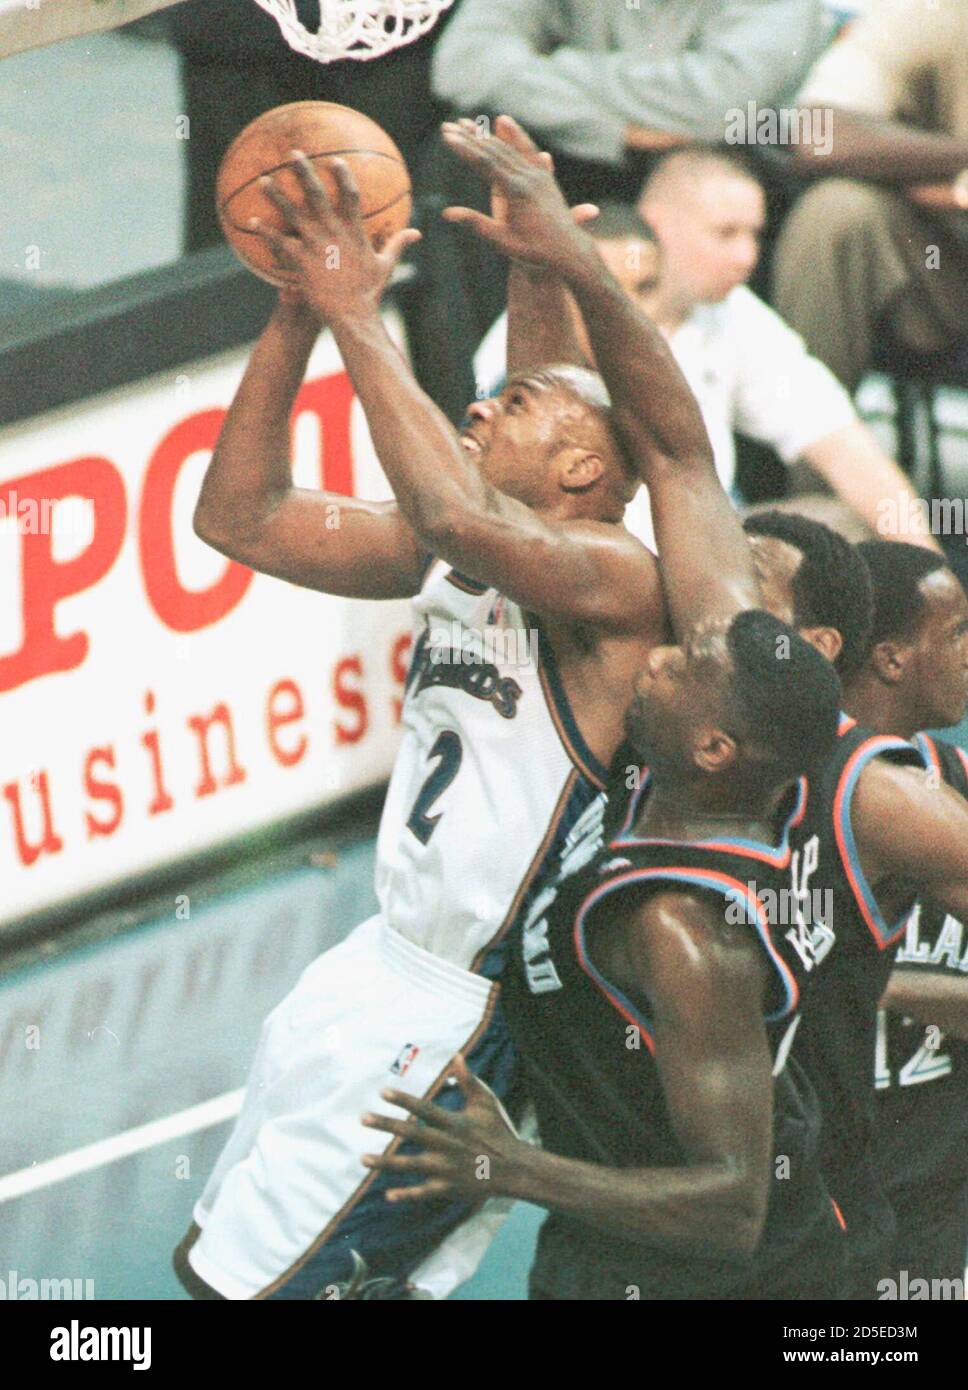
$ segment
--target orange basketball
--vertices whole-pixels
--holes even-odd
[[[235,138],[223,158],[216,179],[217,210],[223,232],[239,259],[260,277],[278,286],[292,278],[277,267],[269,247],[248,227],[249,218],[258,217],[264,224],[280,228],[283,218],[257,184],[263,174],[272,174],[281,190],[296,204],[303,202],[301,186],[291,164],[291,150],[301,149],[313,164],[317,174],[331,196],[336,197],[336,182],[322,160],[337,155],[347,162],[359,188],[363,221],[377,249],[393,234],[408,225],[411,211],[411,187],[407,167],[397,146],[376,122],[347,106],[321,101],[303,101],[275,107],[255,119]]]

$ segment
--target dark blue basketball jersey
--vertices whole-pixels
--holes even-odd
[[[827,1184],[844,1217],[853,1254],[860,1260],[869,1241],[877,1243],[890,1236],[891,1217],[874,1144],[876,1117],[870,1064],[874,1054],[878,1008],[914,899],[892,923],[885,920],[861,867],[851,820],[852,799],[861,773],[877,756],[923,768],[924,758],[908,741],[889,736],[873,735],[844,715],[835,751],[811,781],[807,812],[794,831],[792,843],[814,868],[814,882],[829,895],[829,919],[838,941],[822,981],[805,1006],[793,1050],[819,1095],[823,1119],[821,1161]]]
[[[765,1234],[753,1262],[733,1261],[708,1253],[675,1252],[656,1244],[625,1242],[556,1213],[548,1220],[542,1234],[535,1270],[545,1297],[627,1297],[621,1290],[633,1285],[641,1298],[797,1297],[797,1279],[809,1279],[804,1250],[817,1248],[819,1232],[828,1262],[843,1241],[816,1160],[820,1120],[816,1097],[789,1055],[801,992],[810,973],[822,968],[834,942],[828,926],[811,918],[810,876],[791,839],[806,810],[809,789],[802,778],[785,801],[773,844],[730,838],[699,843],[638,838],[631,832],[642,797],[648,796],[648,778],[632,797],[617,834],[613,834],[617,784],[608,810],[603,799],[590,807],[571,833],[559,876],[536,898],[521,931],[511,943],[502,999],[547,1149],[563,1156],[613,1167],[680,1167],[687,1161],[666,1106],[654,1049],[648,999],[630,997],[604,976],[595,964],[595,939],[617,912],[632,911],[644,893],[680,889],[707,895],[727,921],[749,931],[769,968],[769,984],[763,1006],[775,1075],[775,1167]]]
[[[875,1065],[878,1119],[878,1161],[890,1193],[905,1196],[908,1189],[923,1182],[948,1189],[968,1177],[968,1043],[891,1010],[879,1013]],[[920,974],[927,972],[950,974],[968,985],[968,926],[929,903],[918,904],[909,918],[893,969]],[[962,750],[920,734],[917,742],[939,778],[968,799],[968,758]]]

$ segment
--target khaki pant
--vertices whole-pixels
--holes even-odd
[[[773,302],[780,315],[803,336],[811,353],[826,363],[851,391],[869,366],[883,337],[916,351],[936,352],[968,336],[968,236],[959,243],[940,220],[913,205],[902,193],[850,179],[830,178],[812,186],[795,205],[783,227],[775,250]]]

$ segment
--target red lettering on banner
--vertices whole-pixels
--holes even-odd
[[[55,633],[55,611],[59,602],[92,586],[106,574],[119,553],[125,529],[126,501],[122,477],[107,458],[93,456],[78,459],[10,481],[8,491],[37,504],[46,502],[48,515],[51,502],[77,496],[92,501],[94,514],[93,535],[89,545],[71,560],[55,561],[52,551],[52,536],[46,527],[21,536],[23,636],[20,650],[0,659],[0,692],[17,687],[28,680],[51,673],[72,670],[83,663],[89,647],[88,634],[79,630],[66,637]]]
[[[22,865],[29,868],[41,858],[65,850],[65,842],[54,827],[58,809],[56,786],[47,770],[37,770],[21,783],[13,780],[1,789],[9,807],[14,851]],[[89,747],[82,761],[82,788],[92,804],[83,810],[87,842],[113,836],[132,815],[131,792],[122,789],[129,773],[134,780],[134,769],[127,769],[123,778],[118,771],[118,753],[115,743]],[[184,723],[198,750],[199,780],[193,791],[199,798],[248,780],[248,774],[237,758],[233,717],[228,703],[219,700],[207,715],[188,716]],[[303,762],[313,734],[295,728],[289,737],[279,732],[308,717],[303,691],[293,678],[280,678],[267,687],[265,699],[267,753],[284,769]],[[332,693],[341,713],[333,722],[333,741],[336,746],[361,742],[371,726],[364,664],[361,654],[351,654],[336,662],[331,670]],[[177,803],[168,791],[159,729],[149,726],[139,740],[147,752],[153,800],[135,816],[150,817],[173,809]],[[404,678],[410,633],[399,634],[388,650],[380,650],[380,661],[388,660],[396,679]],[[221,729],[224,770],[219,778],[213,773],[209,731],[216,725]],[[150,689],[144,693],[144,708],[149,717],[156,714],[156,697]],[[254,751],[262,777],[272,774],[272,763]],[[30,796],[36,792],[37,811]]]
[[[358,654],[341,659],[334,668],[333,677],[333,690],[337,703],[344,709],[353,711],[357,717],[354,724],[348,726],[337,721],[334,722],[335,741],[338,745],[358,742],[364,735],[368,726],[368,711],[365,697],[362,692],[347,684],[345,679],[349,676],[362,677],[363,671],[362,661]]]
[[[148,752],[151,764],[154,783],[155,795],[147,809],[149,815],[155,815],[172,809],[174,802],[164,785],[159,738],[156,730],[150,730],[141,737],[141,742]],[[149,691],[145,693],[145,709],[148,714],[154,713],[155,703],[153,692]]]
[[[63,848],[63,841],[53,827],[47,772],[42,771],[32,776],[31,781],[40,797],[43,819],[43,838],[39,844],[29,844],[24,824],[19,783],[11,783],[4,787],[3,792],[12,809],[17,852],[22,864],[27,867],[35,863],[41,855],[59,853]]]
[[[408,632],[397,637],[392,645],[390,663],[393,676],[402,688],[405,684],[413,640],[412,634]],[[397,696],[393,701],[395,723],[400,724],[402,716],[403,702],[401,697]]]
[[[267,696],[267,729],[269,746],[273,755],[282,766],[288,767],[296,765],[303,757],[308,746],[308,738],[304,733],[290,750],[282,748],[276,736],[276,729],[303,719],[305,714],[302,695],[298,685],[292,679],[281,679],[272,686]],[[288,697],[288,708],[276,709],[280,697]]]
[[[114,783],[102,781],[93,775],[95,762],[104,762],[113,770],[115,766],[115,756],[113,746],[91,748],[85,761],[85,788],[89,797],[93,800],[104,800],[110,802],[114,809],[111,819],[104,821],[96,819],[90,811],[84,812],[88,839],[111,835],[118,827],[121,821],[123,812],[123,798],[120,788]]]
[[[219,788],[211,772],[208,742],[208,733],[213,724],[220,724],[225,730],[225,744],[228,757],[228,771],[221,784],[223,788],[242,783],[246,778],[245,770],[237,764],[234,731],[229,710],[225,702],[219,702],[208,716],[192,716],[186,721],[198,738],[202,777],[195,789],[195,795],[200,798],[212,794]]]
[[[321,487],[325,490],[348,496],[354,495],[354,479],[350,437],[350,411],[355,395],[352,383],[344,370],[303,384],[296,397],[291,418],[292,422],[304,411],[310,411],[318,417],[322,436],[320,466]]]
[[[148,464],[143,485],[139,518],[139,554],[146,595],[158,618],[176,633],[196,631],[220,620],[239,603],[253,579],[253,570],[234,561],[229,561],[221,578],[207,589],[196,591],[184,589],[178,577],[175,562],[172,516],[173,495],[179,472],[186,460],[196,452],[214,449],[226,412],[221,409],[212,409],[190,416],[173,427],[159,443]]]

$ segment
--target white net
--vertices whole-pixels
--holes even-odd
[[[294,50],[323,63],[346,58],[364,60],[375,58],[418,38],[432,27],[442,11],[450,7],[454,0],[319,0],[320,18],[318,31],[313,32],[302,23],[297,12],[296,0],[255,0],[259,5],[276,19],[286,40]]]

